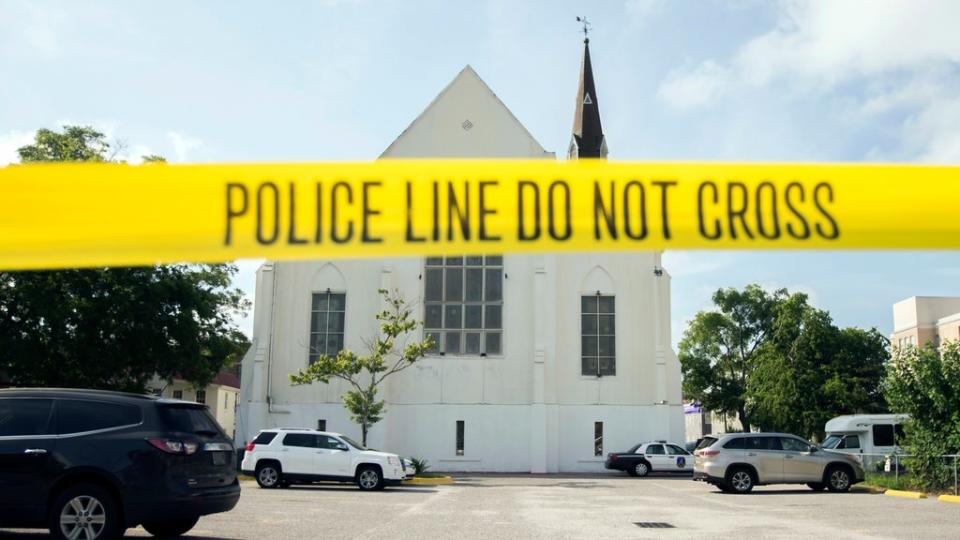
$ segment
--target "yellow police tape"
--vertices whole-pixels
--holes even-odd
[[[428,160],[384,160],[366,163],[171,165],[74,164],[12,165],[0,170],[0,269],[17,269],[149,264],[175,261],[212,262],[251,257],[289,259],[509,252],[649,250],[671,248],[801,249],[810,248],[958,248],[960,240],[960,167],[869,165],[654,163],[590,161]]]

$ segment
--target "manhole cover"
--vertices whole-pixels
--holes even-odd
[[[663,522],[634,522],[635,525],[642,528],[676,528],[671,524]]]

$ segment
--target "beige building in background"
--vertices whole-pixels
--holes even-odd
[[[232,373],[226,372],[220,372],[209,385],[202,389],[197,389],[189,382],[179,379],[175,379],[171,382],[156,379],[149,386],[150,392],[159,397],[189,401],[206,404],[213,415],[229,437],[234,438],[236,410],[239,401],[240,387],[240,379]]]
[[[960,339],[960,297],[940,297],[916,296],[900,301],[893,305],[894,330],[891,336],[892,347],[902,347],[910,345],[921,346],[931,343],[937,347],[945,341]]]

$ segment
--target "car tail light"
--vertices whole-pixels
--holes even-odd
[[[245,450],[246,452],[250,452],[254,451],[255,447],[255,443],[251,442],[246,445]]]
[[[158,438],[151,438],[146,440],[156,448],[166,453],[173,454],[190,455],[195,453],[198,448],[198,444],[194,443],[177,440]]]
[[[611,461],[615,461],[618,457],[619,456],[615,453],[613,453],[609,455],[609,457]]]
[[[719,455],[721,453],[717,450],[715,450],[703,449],[698,452],[701,457],[711,457]]]

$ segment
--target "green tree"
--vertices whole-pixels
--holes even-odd
[[[327,384],[335,378],[349,383],[352,388],[343,395],[344,406],[351,413],[351,419],[361,427],[362,443],[366,445],[368,432],[371,427],[382,419],[386,402],[377,399],[378,389],[385,379],[392,375],[410,367],[430,350],[433,344],[429,337],[420,341],[405,341],[405,337],[423,324],[413,318],[411,306],[402,297],[398,291],[379,290],[388,307],[374,315],[379,324],[379,333],[369,346],[370,354],[363,356],[348,350],[340,350],[335,357],[323,353],[306,368],[290,375],[292,385],[302,385],[320,382]]]
[[[907,468],[913,472],[913,476],[919,488],[932,491],[943,489],[952,484],[952,463],[939,456],[960,453],[960,341],[952,340],[942,344],[938,351],[931,343],[921,347],[910,346],[896,349],[889,365],[883,387],[885,396],[893,411],[910,414],[911,418],[905,425],[906,449],[911,456],[906,461]]]
[[[46,271],[0,272],[0,369],[14,385],[78,387],[141,391],[154,374],[166,379],[181,377],[200,387],[205,385],[224,367],[232,364],[250,344],[232,321],[232,315],[249,308],[241,292],[230,284],[237,267],[230,265],[177,265],[131,268],[107,268]],[[17,150],[23,163],[51,161],[108,161],[109,145],[102,134],[89,127],[65,126],[63,132],[39,129],[34,143]]]
[[[886,408],[879,389],[888,357],[887,340],[875,330],[835,327],[828,312],[811,307],[805,294],[790,294],[785,288],[769,293],[757,285],[748,285],[744,290],[720,289],[713,296],[716,310],[698,313],[684,334],[679,350],[685,395],[703,403],[704,409],[737,415],[744,429],[752,427],[796,433],[807,437],[820,438],[826,421],[837,415],[859,412],[877,412]]]
[[[874,329],[868,331],[855,328],[840,329],[834,325],[828,313],[803,304],[797,304],[787,301],[780,307],[771,339],[764,348],[755,368],[749,377],[747,399],[757,423],[769,429],[794,433],[810,438],[822,439],[825,421],[842,414],[880,412],[886,408],[879,388],[884,372],[884,364],[888,360],[887,339]]]
[[[22,163],[35,162],[58,162],[81,161],[103,162],[108,160],[107,153],[111,146],[105,139],[104,134],[89,126],[63,126],[63,133],[44,128],[37,130],[34,143],[17,149]]]
[[[746,398],[748,378],[759,360],[760,353],[772,334],[778,306],[790,297],[784,288],[770,294],[758,285],[749,285],[742,291],[731,288],[716,290],[712,299],[717,309],[698,313],[685,331],[679,346],[679,358],[683,375],[683,389],[685,395],[700,402],[706,410],[737,415],[744,429],[748,430],[751,424]]]

